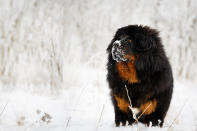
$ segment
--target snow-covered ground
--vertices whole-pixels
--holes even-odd
[[[141,124],[136,124],[132,126],[120,127],[115,127],[114,120],[114,114],[112,105],[109,96],[109,92],[108,87],[105,80],[105,71],[100,71],[92,69],[84,69],[84,72],[77,71],[79,76],[77,76],[85,79],[81,81],[81,85],[80,85],[66,89],[60,89],[58,93],[53,94],[49,93],[44,93],[44,91],[40,91],[40,93],[35,93],[30,91],[18,90],[7,90],[1,91],[0,98],[0,124],[0,131],[11,131],[15,130],[20,131],[45,131],[43,130],[52,131],[79,131],[83,130],[90,131],[108,131],[115,130],[120,131],[135,130],[141,131],[154,130],[175,131],[179,130],[186,131],[197,131],[197,98],[196,94],[197,90],[195,85],[188,82],[175,82],[174,92],[171,105],[168,113],[167,114],[163,128],[148,128]]]
[[[197,0],[189,0],[154,0],[120,0],[0,0],[0,131],[78,131],[84,130],[89,131],[134,130],[142,131],[146,130],[193,131],[197,131],[197,89],[196,85],[197,77],[197,72],[196,68],[197,64],[197,36]],[[106,51],[107,46],[118,27],[129,25],[130,24],[139,24],[148,25],[159,30],[168,56],[172,66],[175,79],[175,87],[172,102],[163,128],[148,128],[141,124],[136,124],[131,127],[115,127],[113,108],[109,96],[109,91],[106,79]]]

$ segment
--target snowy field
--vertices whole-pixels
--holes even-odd
[[[197,54],[197,0],[164,0],[123,0],[83,0],[0,0],[0,104],[0,131],[113,131],[150,131],[154,130],[171,131],[197,131],[197,86]],[[117,28],[130,24],[139,24],[148,25],[159,30],[168,56],[172,65],[175,82],[175,86],[171,105],[166,117],[163,128],[148,128],[139,123],[132,126],[121,127],[117,128],[114,123],[114,114],[112,105],[109,96],[109,91],[106,79],[106,49]]]
[[[73,87],[66,90],[62,90],[60,94],[43,94],[33,93],[26,91],[21,90],[13,91],[1,92],[0,97],[1,120],[0,131],[11,131],[15,130],[20,131],[81,131],[108,131],[112,130],[119,131],[127,131],[131,130],[138,131],[150,131],[154,130],[173,131],[197,131],[197,105],[196,86],[190,83],[186,82],[175,82],[175,89],[170,108],[165,120],[164,126],[163,128],[153,127],[146,128],[143,124],[135,124],[132,126],[121,127],[117,128],[114,123],[114,117],[113,108],[109,96],[109,91],[105,83],[103,78],[105,73],[100,71],[101,75],[98,78],[98,70],[90,70],[86,69],[86,72],[95,73],[94,75],[90,76],[84,75],[85,73],[81,76],[90,80],[80,86]],[[100,81],[96,82],[94,81],[100,79]]]

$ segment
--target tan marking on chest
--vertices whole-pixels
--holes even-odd
[[[126,112],[127,112],[129,108],[127,107],[129,107],[129,103],[122,98],[119,97],[115,95],[115,99],[117,103],[117,105],[121,111]]]
[[[143,114],[149,115],[150,114],[155,111],[157,104],[157,100],[155,99],[151,101],[149,101],[141,105],[139,109],[140,111],[141,112],[145,112]]]
[[[137,77],[136,73],[136,69],[133,63],[131,62],[125,63],[127,62],[120,62],[116,63],[117,70],[119,75],[122,79],[126,80],[130,83],[136,83],[140,82]]]

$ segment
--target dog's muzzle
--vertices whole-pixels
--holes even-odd
[[[124,54],[125,55],[121,45],[121,41],[118,40],[114,42],[112,48],[112,55],[113,59],[117,61],[118,62],[122,61],[126,61],[128,60],[124,58]]]

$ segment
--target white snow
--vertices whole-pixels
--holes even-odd
[[[148,128],[141,124],[136,124],[132,126],[120,127],[115,127],[114,120],[114,114],[113,109],[109,95],[109,91],[106,83],[103,77],[103,75],[97,78],[98,82],[99,83],[95,83],[93,79],[98,76],[98,72],[96,69],[92,77],[83,76],[87,78],[92,80],[82,85],[77,87],[73,87],[66,90],[61,90],[59,94],[39,94],[30,92],[20,91],[5,91],[1,92],[0,96],[0,104],[1,102],[0,110],[1,114],[0,129],[4,131],[9,131],[14,130],[21,131],[25,130],[30,131],[42,131],[47,130],[54,131],[58,130],[63,131],[63,130],[76,131],[85,130],[89,131],[98,130],[104,131],[117,130],[158,130],[158,129],[166,131],[169,130],[173,131],[180,130],[185,130],[196,131],[197,117],[197,106],[196,102],[197,98],[196,93],[197,89],[196,89],[195,85],[187,82],[176,82],[175,85],[174,92],[171,105],[168,113],[167,114],[163,128],[153,127]],[[46,112],[51,118],[44,121],[42,119],[45,115]],[[90,72],[87,68],[85,72]],[[105,74],[104,71],[100,73]]]
[[[131,130],[158,130],[157,128],[148,128],[141,124],[136,124],[131,127],[115,127],[113,108],[109,96],[109,91],[106,79],[106,62],[107,60],[106,49],[114,34],[117,28],[131,24],[139,24],[148,25],[159,30],[168,56],[172,65],[175,79],[175,88],[171,105],[163,128],[159,130],[163,130],[175,131],[179,130],[188,131],[197,131],[197,98],[196,94],[197,90],[196,86],[197,76],[197,43],[197,4],[196,0],[173,0],[153,0],[149,1],[145,0],[127,0],[123,1],[119,0],[55,0],[0,0],[0,104],[0,131],[71,131],[84,130],[88,131],[99,130],[103,131],[118,130],[124,131]]]
[[[117,43],[119,47],[120,45],[121,47],[121,41],[119,40],[117,40],[112,44]]]
[[[121,46],[121,41],[117,40],[113,43],[111,54],[112,54],[112,58],[118,62],[120,61],[124,61],[128,60],[123,57],[124,54],[122,53],[124,53],[120,46]]]

